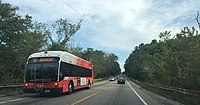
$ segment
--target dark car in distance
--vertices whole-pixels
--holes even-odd
[[[125,78],[123,77],[119,77],[117,81],[117,84],[125,84]]]

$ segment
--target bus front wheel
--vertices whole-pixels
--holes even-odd
[[[88,87],[86,88],[90,89],[91,88],[91,84],[89,80],[88,83]]]

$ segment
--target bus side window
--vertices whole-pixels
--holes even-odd
[[[65,75],[64,72],[65,70],[65,66],[63,62],[61,62],[60,71],[59,76],[60,80],[63,80]]]
[[[69,71],[67,70],[65,71],[64,72],[64,76],[69,76]]]
[[[63,78],[66,76],[71,76],[72,75],[71,70],[71,66],[69,64],[62,62],[61,64],[61,68],[60,72],[62,72]]]
[[[59,80],[63,80],[64,78],[63,72],[61,71],[60,70],[59,76]]]
[[[84,76],[92,77],[92,70],[90,69],[85,68],[78,66],[77,66],[70,64],[62,62],[61,64],[61,68],[60,72],[62,72],[63,76],[64,79],[64,76],[77,76],[86,77]]]

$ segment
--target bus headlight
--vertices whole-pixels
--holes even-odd
[[[29,86],[28,85],[28,83],[25,83],[25,87]]]

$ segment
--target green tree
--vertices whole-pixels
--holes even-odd
[[[118,61],[117,63],[118,57],[114,54],[108,54],[100,50],[95,50],[92,48],[88,48],[82,52],[82,58],[86,60],[91,62],[94,68],[95,74],[95,78],[100,78],[109,76],[114,75],[120,74],[121,70]]]
[[[23,17],[17,14],[16,12],[18,9],[18,7],[13,6],[8,3],[2,3],[2,1],[0,1],[0,55],[2,55],[0,59],[0,74],[2,75],[0,78],[0,82],[10,82],[18,80],[23,80],[23,74],[26,60],[28,56],[28,55],[41,49],[46,42],[47,37],[46,36],[48,32],[46,30],[42,30],[45,28],[40,24],[36,24],[38,23],[33,24],[32,21],[32,17],[28,15],[27,15]]]
[[[176,34],[175,38],[169,39],[169,36],[170,32],[166,31],[161,34],[160,35],[161,41],[157,42],[156,40],[151,40],[153,41],[149,44],[145,44],[141,43],[139,46],[135,47],[135,49],[129,56],[126,61],[124,66],[125,70],[126,73],[133,78],[137,80],[149,82],[159,84],[173,86],[190,89],[194,89],[199,90],[200,86],[200,77],[199,79],[200,73],[199,69],[200,61],[200,36],[194,27],[191,28],[185,27],[181,30],[181,32]]]
[[[171,31],[167,31],[163,32],[160,32],[159,37],[160,39],[165,40],[169,40],[171,35]]]
[[[57,20],[53,25],[52,23],[52,32],[49,36],[50,42],[52,43],[48,46],[48,50],[63,50],[61,51],[66,50],[64,51],[68,50],[69,46],[68,43],[70,40],[70,39],[81,27],[82,20],[78,21],[80,22],[76,24],[72,24],[67,21],[67,19],[59,19],[61,20]],[[56,36],[56,38],[53,38],[53,36]]]

